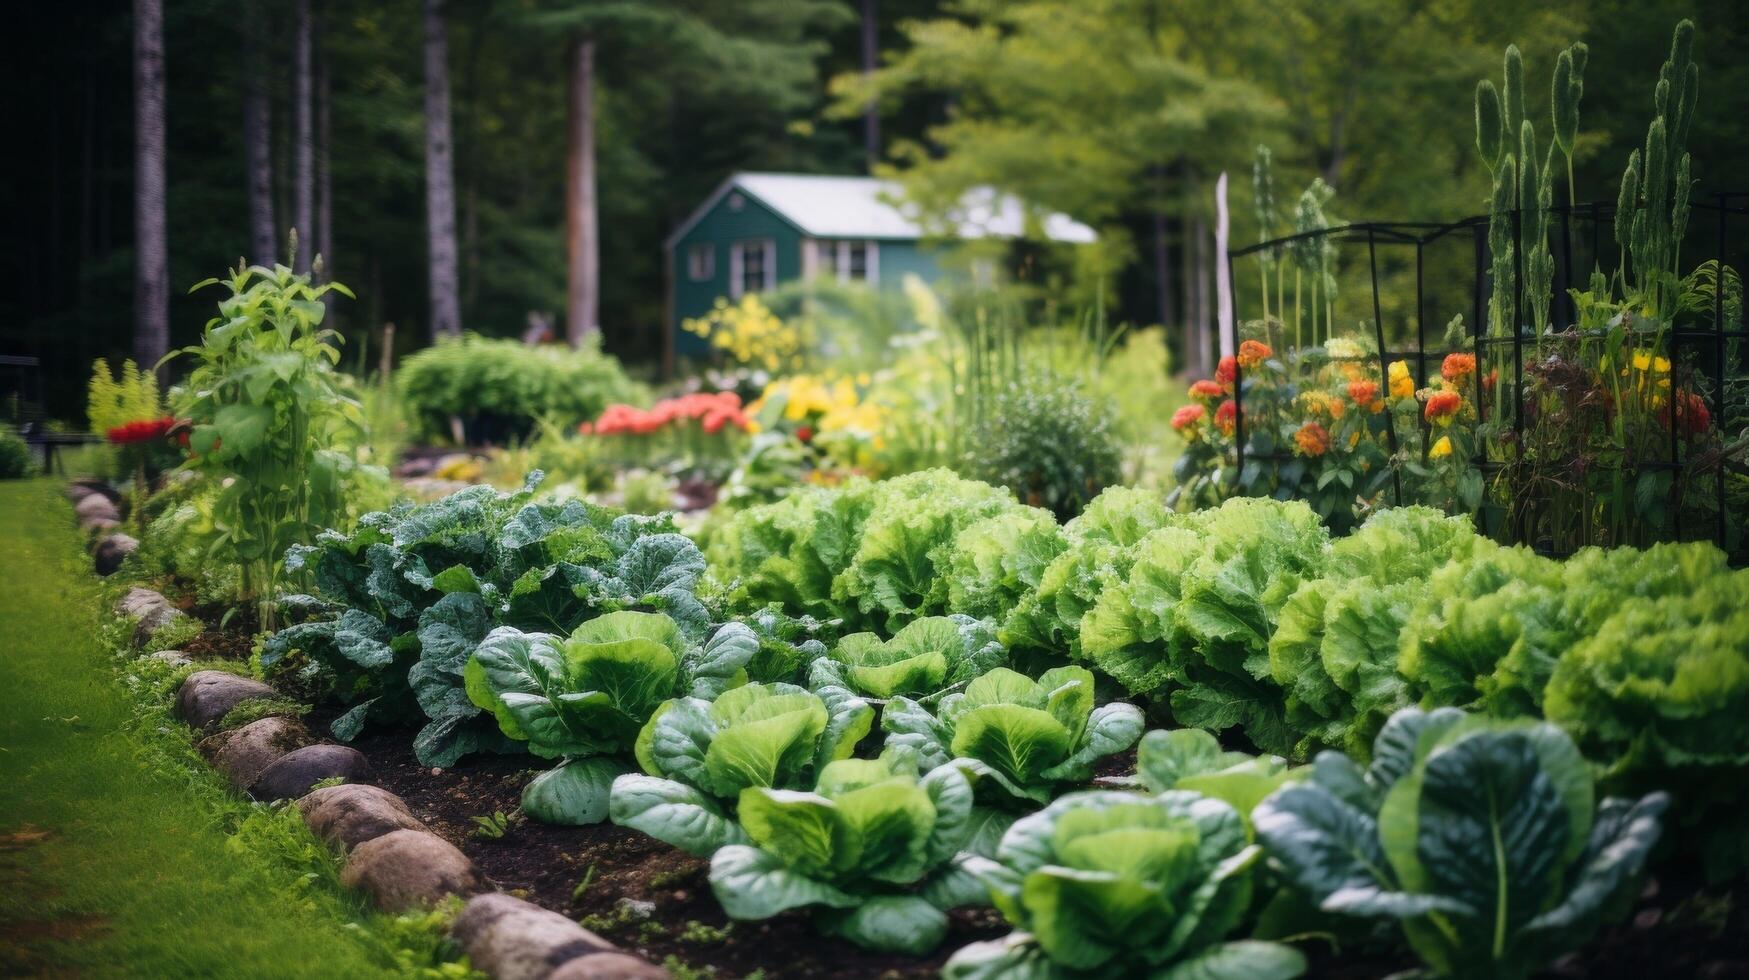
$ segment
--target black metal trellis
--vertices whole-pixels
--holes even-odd
[[[1450,222],[1359,222],[1299,233],[1227,251],[1232,317],[1223,347],[1236,352],[1240,341],[1240,280],[1235,267],[1238,259],[1269,253],[1286,262],[1288,246],[1311,240],[1366,244],[1379,383],[1388,395],[1390,363],[1413,362],[1417,380],[1427,377],[1429,362],[1443,359],[1450,351],[1427,349],[1426,252],[1429,246],[1467,232],[1474,243],[1470,339],[1479,363],[1473,377],[1478,424],[1487,420],[1488,402],[1484,386],[1486,356],[1510,345],[1512,361],[1512,398],[1500,400],[1498,411],[1511,411],[1514,451],[1522,451],[1526,419],[1525,381],[1526,308],[1523,248],[1514,248],[1513,328],[1507,336],[1487,336],[1492,257],[1487,242],[1489,216],[1477,215]],[[1749,215],[1749,192],[1720,192],[1694,198],[1689,234],[1704,226],[1700,215],[1716,216],[1705,257],[1716,261],[1711,328],[1673,327],[1666,332],[1671,370],[1669,459],[1636,460],[1628,476],[1647,471],[1671,471],[1678,482],[1695,461],[1684,459],[1679,429],[1683,410],[1675,383],[1682,350],[1710,353],[1711,371],[1702,373],[1711,383],[1712,417],[1720,427],[1727,423],[1727,379],[1744,365],[1729,365],[1728,342],[1749,339],[1744,323],[1731,330],[1725,320],[1727,249],[1731,215]],[[1566,339],[1577,326],[1577,305],[1569,290],[1574,289],[1574,219],[1589,223],[1589,255],[1596,268],[1605,268],[1601,225],[1615,216],[1612,203],[1551,206],[1557,224],[1552,237],[1560,258],[1554,265],[1547,331]],[[1380,246],[1414,248],[1414,349],[1392,349],[1387,342],[1377,255]],[[1236,456],[1232,476],[1235,486],[1243,482],[1247,463],[1281,465],[1297,459],[1288,451],[1248,451],[1243,366],[1235,365],[1234,391]],[[1723,457],[1713,465],[1714,528],[1708,537],[1729,551],[1728,500]],[[1498,529],[1510,541],[1553,552],[1538,536],[1529,508],[1519,506]],[[1469,462],[1486,477],[1505,473],[1511,500],[1521,500],[1520,472],[1502,459],[1491,459],[1479,441]],[[1660,537],[1684,541],[1683,504],[1679,498]],[[1399,451],[1395,417],[1385,422],[1386,442],[1394,459]],[[1403,502],[1402,478],[1393,466],[1392,493],[1394,502]],[[1512,210],[1513,243],[1521,242],[1522,213]],[[1430,448],[1425,417],[1421,418],[1423,455]],[[1483,506],[1475,516],[1484,525],[1489,507]],[[1732,558],[1739,564],[1749,559],[1741,548]]]

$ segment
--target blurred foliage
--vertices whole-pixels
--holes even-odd
[[[502,444],[529,437],[541,417],[552,414],[573,424],[596,417],[609,403],[637,399],[641,390],[628,379],[616,359],[603,354],[593,342],[576,351],[562,345],[529,345],[513,340],[492,339],[470,334],[456,340],[445,340],[406,359],[395,378],[406,413],[423,437],[440,439],[451,436],[451,417],[459,419],[467,442]]]

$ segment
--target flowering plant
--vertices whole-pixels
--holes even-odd
[[[581,423],[579,432],[622,465],[647,465],[654,460],[674,461],[683,472],[719,479],[740,450],[739,436],[756,428],[734,391],[692,393],[659,401],[648,410],[621,403],[610,404],[595,421]]]

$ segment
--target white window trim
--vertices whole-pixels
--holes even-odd
[[[694,243],[688,247],[686,258],[689,279],[694,282],[704,282],[715,278],[715,261],[716,249],[714,243]],[[702,255],[702,262],[695,260]]]
[[[865,250],[865,274],[862,281],[874,284],[879,283],[879,243],[874,240],[839,240],[810,240],[805,254],[810,262],[804,272],[811,275],[830,270],[835,279],[841,283],[853,282],[850,262],[852,246],[861,245]]]
[[[730,298],[739,300],[745,293],[743,278],[745,250],[756,246],[761,249],[764,261],[762,291],[774,288],[776,284],[776,250],[775,241],[771,239],[752,239],[733,243],[730,247]]]

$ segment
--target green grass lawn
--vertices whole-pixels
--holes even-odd
[[[0,718],[0,975],[171,977],[404,977],[429,964],[430,928],[368,914],[332,886],[332,865],[292,818],[241,802],[193,758],[182,730],[161,713],[141,715],[99,640],[104,591],[91,574],[69,508],[52,481],[0,482],[0,548],[9,568],[0,595],[0,649],[6,679]]]

